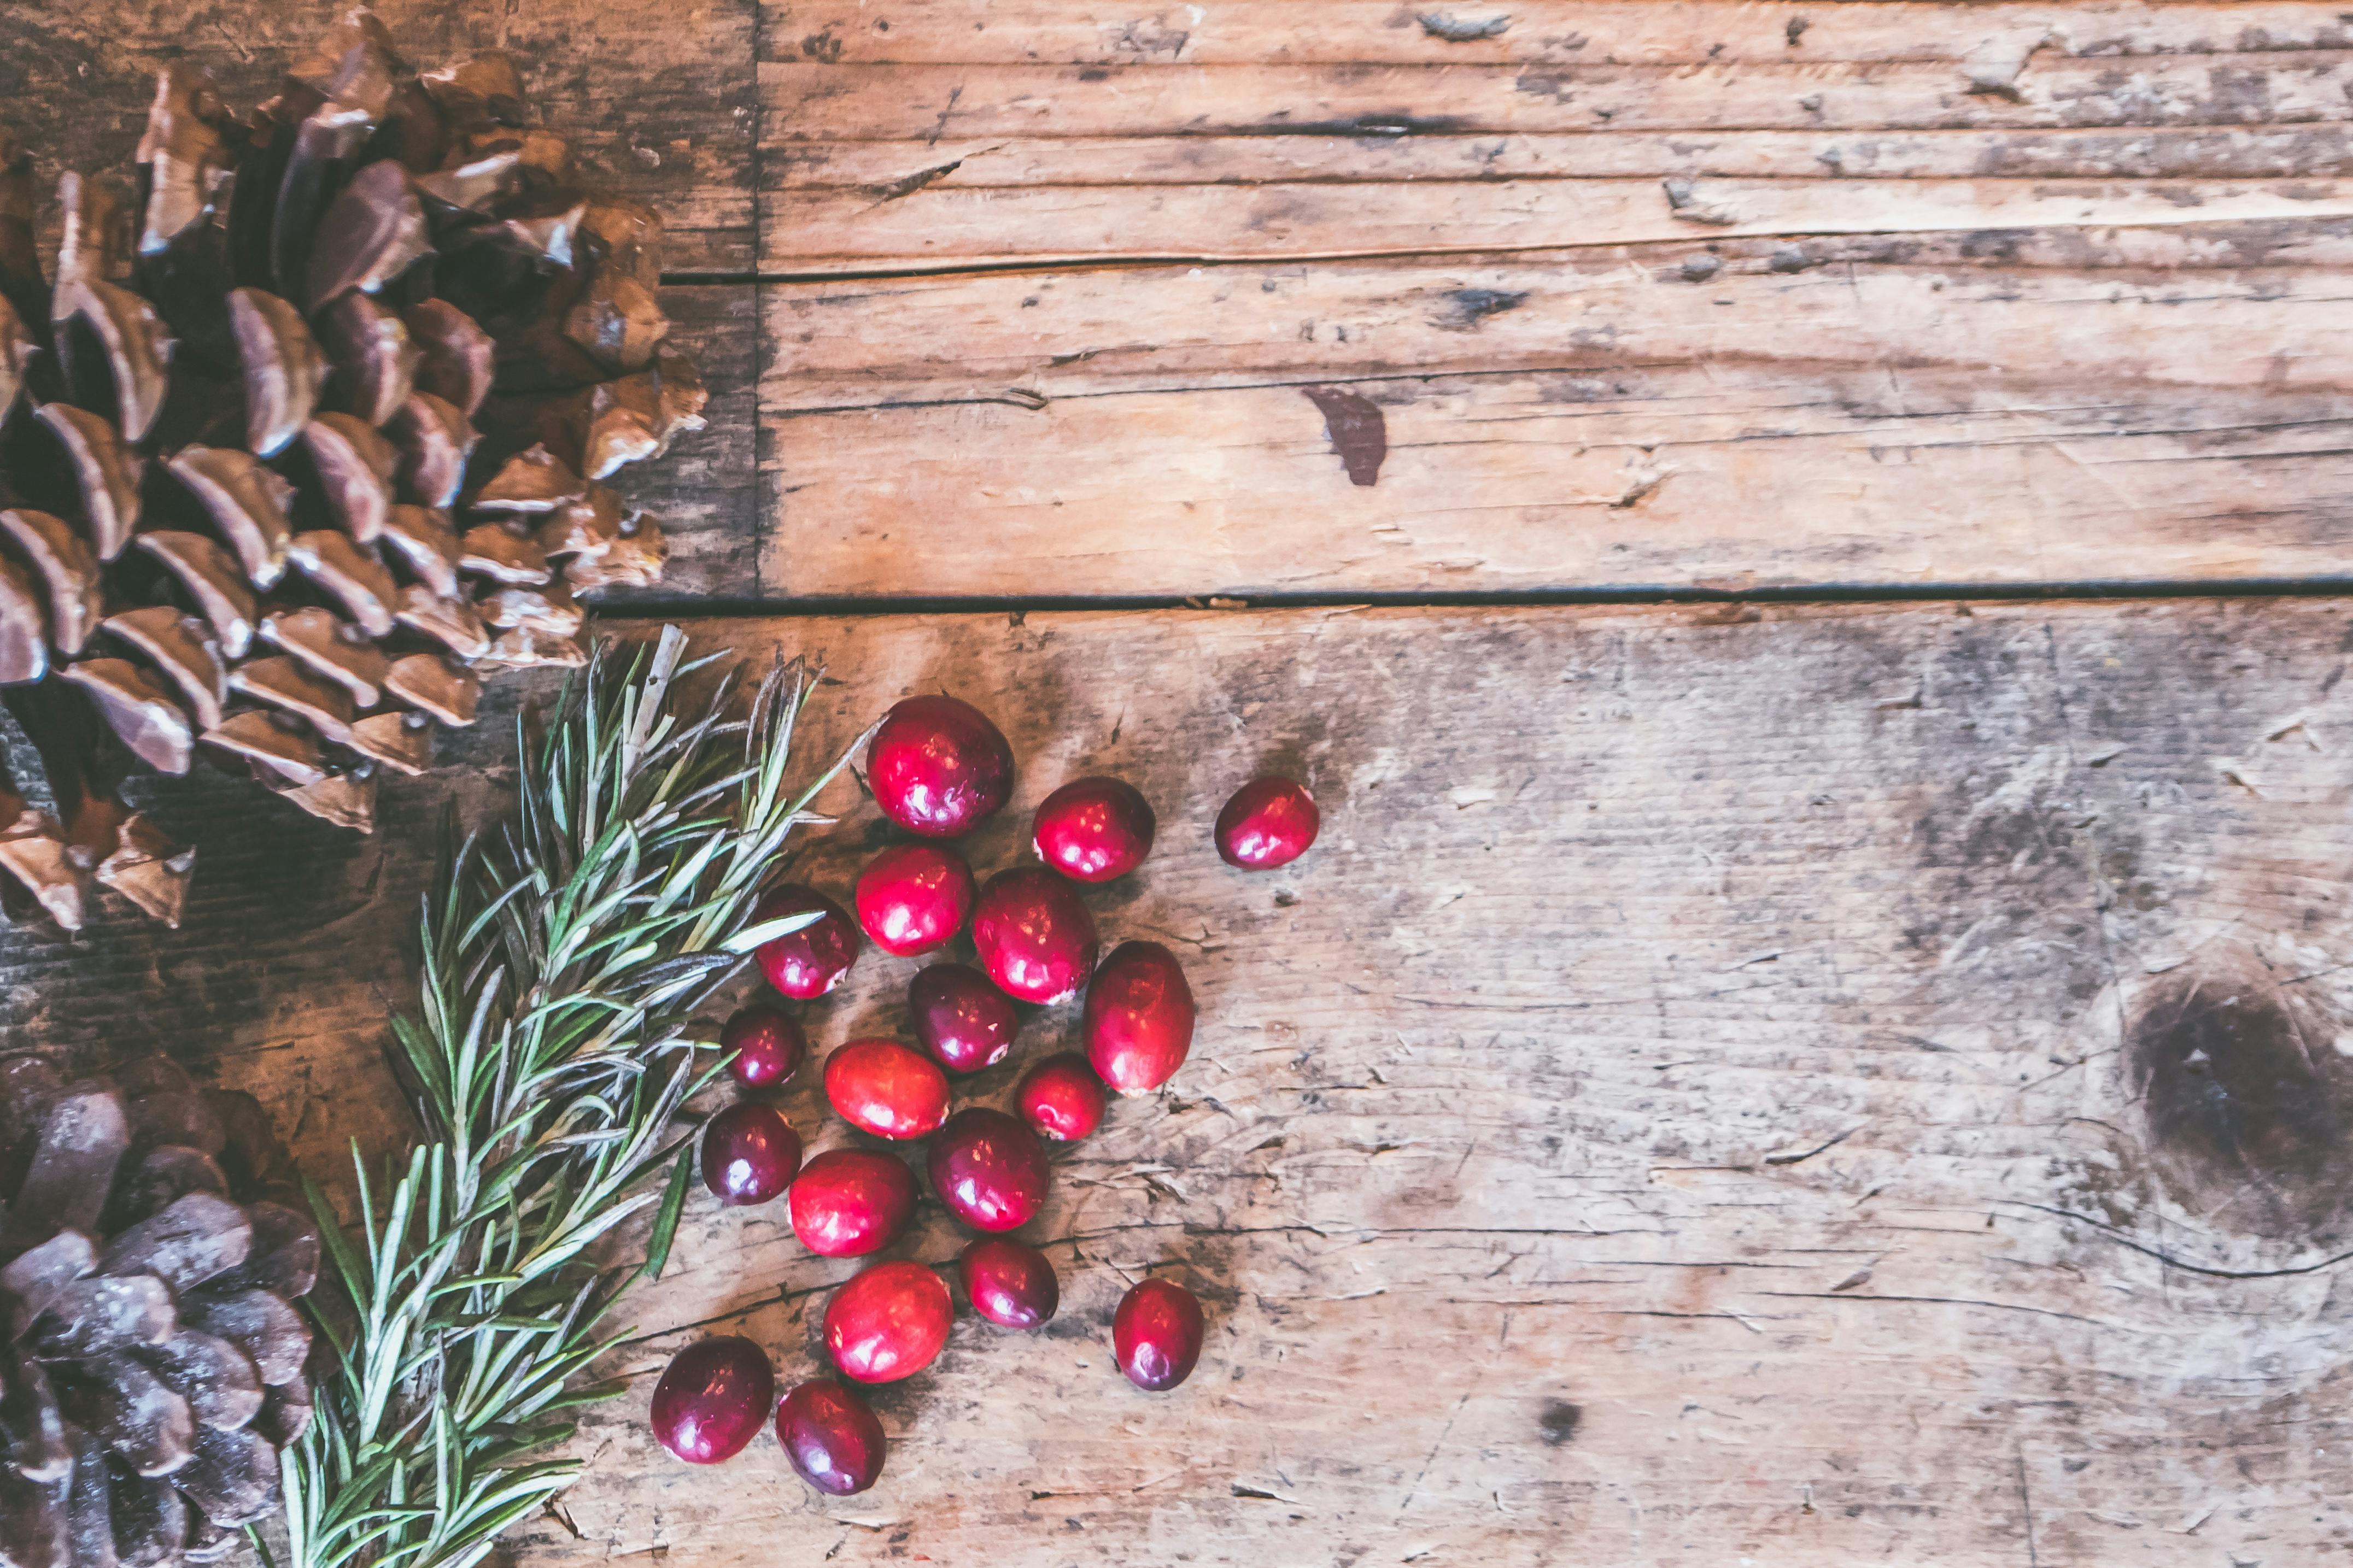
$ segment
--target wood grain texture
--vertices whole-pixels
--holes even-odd
[[[877,1397],[894,1450],[873,1493],[824,1503],[794,1483],[768,1439],[727,1468],[691,1471],[663,1459],[642,1429],[649,1377],[693,1324],[749,1331],[799,1377],[826,1288],[849,1271],[802,1255],[778,1214],[691,1203],[673,1270],[632,1314],[650,1334],[620,1360],[633,1391],[583,1434],[590,1475],[517,1545],[517,1561],[835,1562],[1706,1563],[2321,1562],[2348,1540],[2343,1274],[2353,1218],[2345,1183],[2352,773],[2344,604],[2308,600],[2199,605],[1099,615],[710,622],[698,640],[823,658],[811,760],[903,693],[947,688],[990,705],[1023,762],[1014,808],[970,843],[982,869],[1014,859],[1027,809],[1061,778],[1101,768],[1134,779],[1161,811],[1162,842],[1136,879],[1091,896],[1107,937],[1152,936],[1182,953],[1203,1011],[1194,1058],[1165,1094],[1117,1106],[1108,1130],[1058,1159],[1056,1194],[1037,1226],[1066,1279],[1063,1316],[1035,1339],[963,1321],[937,1367]],[[446,796],[479,812],[507,783],[494,718],[421,783],[389,787],[384,837],[359,841],[198,780],[164,792],[176,826],[201,818],[206,862],[185,931],[109,923],[79,946],[23,930],[0,938],[8,1034],[92,1063],[160,1048],[268,1100],[315,1169],[398,1126],[381,1058],[426,819]],[[1181,1392],[1148,1399],[1116,1378],[1103,1341],[1124,1271],[1180,1271],[1209,1305],[1211,1348]],[[1323,842],[1286,872],[1245,878],[1215,860],[1204,827],[1229,788],[1267,766],[1309,778],[1326,811]],[[871,953],[807,1021],[820,1047],[900,1025],[910,962]],[[848,785],[845,820],[793,864],[839,890],[881,836]],[[998,1102],[1023,1062],[1072,1039],[1071,1007],[1032,1017],[1015,1059],[967,1086]],[[842,1139],[802,1083],[786,1104],[820,1148]],[[942,1263],[958,1241],[931,1213],[901,1252]]]
[[[2342,573],[2353,533],[2342,271],[2353,230],[2333,222],[2288,237],[2262,226],[1738,243],[1453,264],[1398,261],[869,280],[769,289],[771,357],[761,396],[776,505],[762,572],[768,591],[791,595],[1385,592],[2259,577]],[[1308,389],[1344,387],[1380,411],[1388,452],[1372,486],[1355,483]]]
[[[1287,0],[1129,11],[1054,2],[770,0],[762,11],[763,203],[766,521],[759,584],[776,597],[1275,595],[2294,578],[2342,573],[2353,506],[2344,353],[2351,37],[2330,6],[1577,4],[1432,8]]]
[[[752,256],[752,0],[690,0],[589,5],[578,0],[503,0],[500,6],[450,5],[442,0],[377,0],[374,6],[414,63],[427,67],[491,47],[516,54],[544,121],[570,136],[585,172],[607,189],[662,209],[668,221],[667,265],[677,270],[742,270]],[[48,186],[60,168],[114,173],[127,180],[159,65],[191,59],[212,70],[228,101],[244,109],[269,96],[284,66],[311,46],[343,5],[160,0],[153,4],[69,5],[58,0],[16,0],[0,14],[0,120],[11,123],[37,156]]]

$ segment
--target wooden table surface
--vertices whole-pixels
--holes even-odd
[[[727,1468],[690,1472],[647,1440],[644,1390],[671,1349],[706,1327],[754,1334],[797,1376],[835,1265],[805,1255],[780,1214],[691,1204],[673,1271],[637,1303],[632,1394],[593,1422],[587,1479],[514,1542],[514,1562],[1145,1563],[2310,1565],[2353,1552],[2353,704],[2345,576],[2353,556],[2353,20],[2337,3],[1742,4],[1708,0],[1213,0],[1118,8],[1084,0],[389,0],[379,8],[420,59],[499,44],[524,54],[550,115],[611,180],[672,214],[670,309],[714,387],[711,429],[636,482],[679,542],[670,581],[611,608],[687,617],[699,642],[823,659],[812,759],[904,693],[948,689],[994,711],[1024,763],[1016,805],[975,841],[976,866],[1011,864],[1029,806],[1085,769],[1136,780],[1165,824],[1154,860],[1095,901],[1107,932],[1175,945],[1204,1009],[1193,1062],[1061,1160],[1045,1216],[1067,1305],[1038,1337],[963,1321],[937,1367],[877,1396],[894,1448],[873,1492],[821,1502],[765,1442]],[[354,838],[216,779],[163,789],[158,811],[203,850],[187,925],[0,932],[5,1041],[94,1067],[159,1049],[269,1102],[312,1169],[403,1136],[383,1052],[433,814],[492,809],[512,772],[491,721]],[[58,167],[127,163],[156,64],[192,55],[248,102],[326,12],[268,0],[19,1],[0,16],[0,110]],[[1175,1395],[1138,1395],[1109,1366],[1105,1327],[1126,1270],[1180,1265],[1211,1313],[1202,1369]],[[1206,843],[1216,805],[1261,767],[1298,772],[1324,803],[1324,842],[1279,875],[1230,873]],[[820,1045],[900,1026],[911,963],[871,954],[807,1020]],[[853,784],[797,868],[839,889],[880,838]],[[943,1262],[958,1237],[932,1213],[903,1252]],[[820,1148],[842,1139],[804,1085],[789,1104]],[[1025,1056],[1074,1035],[1068,1007],[1033,1020]]]

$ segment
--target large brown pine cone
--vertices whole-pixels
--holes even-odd
[[[582,192],[564,140],[531,122],[517,67],[502,54],[410,76],[380,23],[364,10],[350,14],[248,121],[231,116],[201,72],[175,66],[162,73],[129,195],[75,173],[59,182],[65,226],[49,281],[36,250],[31,159],[0,129],[0,863],[68,928],[82,924],[92,877],[175,924],[193,859],[117,799],[121,779],[139,764],[181,773],[201,758],[251,776],[316,816],[366,830],[381,769],[417,773],[429,763],[432,723],[471,723],[481,672],[580,661],[578,592],[657,580],[664,553],[659,529],[598,481],[701,425],[704,394],[690,363],[662,350],[659,216]]]
[[[250,1097],[196,1089],[178,1069],[161,1063],[108,1079],[63,1084],[39,1059],[17,1058],[0,1072],[0,1568],[130,1568],[218,1559],[235,1546],[237,1528],[264,1517],[279,1497],[280,1451],[308,1425],[310,1329],[294,1303],[311,1289],[320,1264],[321,1235],[296,1198],[276,1182],[285,1164]]]

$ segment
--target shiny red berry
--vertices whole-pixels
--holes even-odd
[[[874,1264],[837,1290],[825,1312],[824,1331],[828,1348],[838,1367],[849,1377],[863,1383],[891,1382],[912,1375],[929,1364],[944,1346],[952,1323],[953,1307],[947,1288],[931,1269],[913,1261]]]
[[[1065,876],[1088,884],[1109,881],[1134,870],[1147,857],[1157,827],[1154,811],[1138,790],[1118,779],[1098,776],[1081,779],[1056,789],[1039,807],[1034,819],[1033,847],[1042,861]]]
[[[965,861],[955,851],[936,844],[918,843],[888,847],[869,864],[857,881],[854,897],[859,921],[867,935],[886,951],[901,957],[924,953],[944,945],[961,931],[971,913],[976,895],[975,879]]]
[[[1041,1138],[1058,1142],[1071,1142],[1090,1136],[1100,1126],[1106,1108],[1106,1089],[1084,1056],[1068,1051],[1042,1059],[1029,1069],[1017,1087],[1015,1103],[1023,1121]]]
[[[828,899],[804,885],[787,884],[771,890],[760,901],[752,916],[754,924],[815,910],[820,916],[814,923],[759,945],[754,955],[769,984],[782,994],[798,1000],[813,999],[828,994],[849,969],[860,946],[860,936],[847,913]]]
[[[881,1472],[887,1447],[882,1426],[871,1409],[845,1385],[831,1378],[807,1381],[788,1392],[778,1405],[776,1419],[776,1435],[794,1470],[813,1488],[833,1496],[850,1496],[870,1489]]]
[[[716,1464],[740,1452],[767,1420],[775,1397],[775,1373],[765,1352],[754,1342],[738,1336],[717,1336],[697,1341],[674,1355],[657,1384],[651,1401],[651,1426],[658,1441],[675,1457],[693,1464]]]
[[[1042,1205],[1049,1184],[1049,1167],[1042,1143],[1021,1121],[1000,1111],[975,1106],[957,1112],[931,1142],[927,1169],[934,1190],[951,1211],[973,1228],[992,1232],[1009,1231],[1029,1221]]]
[[[973,938],[983,970],[997,985],[1017,999],[1039,1004],[1052,1004],[1071,996],[1087,979],[1100,948],[1093,919],[1070,883],[1044,868],[1030,867],[999,872],[982,888],[973,921]]]
[[[1320,826],[1320,816],[1312,795],[1303,784],[1285,777],[1269,776],[1246,784],[1229,799],[1216,819],[1215,837],[1220,856],[1230,865],[1248,870],[1273,869],[1295,860],[1314,843]]]
[[[705,1127],[700,1162],[706,1184],[723,1205],[738,1206],[769,1202],[787,1190],[800,1166],[801,1141],[780,1110],[761,1101],[740,1101],[714,1113]]]
[[[1149,1278],[1134,1285],[1121,1300],[1113,1321],[1114,1355],[1123,1372],[1135,1386],[1149,1391],[1167,1390],[1184,1382],[1197,1363],[1203,1344],[1204,1319],[1198,1300],[1188,1289],[1166,1279]]]
[[[917,1194],[913,1175],[901,1160],[884,1152],[846,1148],[821,1152],[807,1163],[789,1189],[788,1206],[795,1235],[813,1252],[825,1257],[867,1256],[890,1245],[905,1230],[913,1214]]]
[[[992,1237],[976,1240],[964,1248],[959,1264],[963,1284],[976,1312],[986,1320],[1002,1327],[1032,1331],[1052,1318],[1059,1305],[1059,1284],[1050,1260],[1039,1250],[1008,1237]]]
[[[922,696],[902,700],[892,709],[876,732],[869,755],[868,783],[882,812],[900,826],[926,837],[959,837],[1003,806],[1011,793],[1015,765],[1009,744],[992,721],[970,705],[946,696]]]
[[[1089,1061],[1106,1086],[1123,1095],[1147,1092],[1165,1083],[1187,1059],[1195,1030],[1196,1010],[1187,982],[1174,954],[1157,943],[1131,941],[1113,950],[1091,980],[1084,1010],[1084,1036]]]
[[[733,1054],[728,1069],[738,1082],[750,1089],[771,1088],[789,1080],[807,1057],[807,1037],[797,1023],[777,1008],[756,1005],[739,1009],[727,1022],[721,1034],[722,1051]]]
[[[870,1038],[851,1041],[835,1051],[825,1063],[824,1086],[828,1099],[840,1115],[857,1128],[881,1138],[917,1139],[938,1130],[948,1117],[949,1085],[940,1068],[923,1054],[893,1040]]]
[[[934,963],[918,972],[910,987],[910,1026],[919,1043],[948,1070],[964,1074],[976,1072],[1003,1059],[1012,1047],[1020,1022],[1015,1005],[980,972],[960,963]]]

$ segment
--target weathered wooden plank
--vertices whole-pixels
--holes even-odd
[[[754,413],[760,330],[753,284],[670,286],[661,300],[672,321],[671,342],[695,361],[710,395],[703,431],[679,438],[668,456],[622,469],[614,481],[631,501],[657,515],[670,546],[662,583],[649,590],[607,589],[599,601],[608,609],[637,603],[703,597],[748,598],[758,593],[758,552],[765,490],[756,472],[757,420]]]
[[[1955,232],[2043,227],[2160,226],[2338,217],[2353,213],[2353,181],[2131,182],[2060,180],[1682,181],[1596,179],[1384,184],[1322,183],[1117,186],[930,187],[881,201],[869,190],[789,193],[774,203],[777,232],[788,235],[796,274],[1111,260],[1215,260],[1506,253],[1671,242],[1699,233],[1730,237]]]
[[[1736,62],[1904,62],[1980,58],[2033,39],[2036,56],[2121,58],[2157,55],[2240,56],[2285,49],[2343,48],[2353,41],[2338,8],[2327,4],[2152,4],[2080,0],[2063,6],[2012,3],[1851,5],[1833,0],[1731,5],[1719,0],[1657,0],[1643,5],[1583,0],[1400,7],[1383,0],[1262,0],[1210,6],[1119,7],[1051,0],[765,0],[762,17],[774,57],[849,63],[1294,64],[1458,63],[1704,65]]]
[[[2345,311],[2332,276],[2348,245],[2344,225],[2316,226],[2286,254],[2263,229],[2228,230],[2234,243],[2173,231],[1774,244],[1720,242],[1595,261],[1249,267],[905,279],[772,288],[764,399],[775,500],[762,578],[770,592],[806,595],[1338,592],[2285,576],[2341,572],[2353,534]],[[1372,476],[1350,474],[1312,390],[1344,388],[1379,414],[1386,455]]]
[[[1256,63],[1222,66],[839,65],[767,59],[757,69],[771,139],[923,141],[1006,136],[1494,133],[1626,131],[2028,129],[2133,125],[2263,126],[2341,120],[2353,55],[2335,49],[2263,53],[2240,70],[2170,56],[2133,62],[2035,58],[2006,91],[1972,91],[1966,73],[1951,61],[1876,64],[1748,62],[1731,65],[1524,68],[1510,66],[1303,66]]]
[[[1282,183],[1647,178],[1913,180],[2035,178],[2229,181],[2342,175],[2353,169],[2353,143],[2344,124],[2281,127],[1883,132],[1572,132],[1512,135],[1105,137],[780,143],[769,149],[763,168],[786,192],[860,189],[878,197],[935,189],[1017,189],[1044,186],[1232,185]]]
[[[1108,936],[1152,935],[1183,952],[1204,1016],[1195,1057],[1166,1095],[1118,1107],[1107,1131],[1062,1157],[1041,1236],[1066,1274],[1064,1317],[1035,1339],[963,1322],[939,1366],[877,1398],[895,1449],[873,1493],[822,1503],[793,1483],[769,1443],[713,1471],[670,1465],[643,1434],[645,1387],[687,1323],[743,1328],[800,1377],[824,1288],[847,1271],[798,1255],[777,1214],[691,1203],[671,1272],[633,1313],[654,1334],[621,1358],[634,1390],[584,1433],[589,1476],[518,1544],[531,1563],[666,1553],[685,1562],[1259,1562],[1937,1563],[2318,1561],[2351,1527],[2341,1341],[2353,1066],[2332,1046],[2352,1005],[2344,602],[2160,605],[1029,616],[711,623],[702,640],[809,653],[830,670],[807,729],[813,759],[902,693],[947,687],[993,708],[1024,763],[1016,807],[970,844],[983,869],[1014,859],[1029,806],[1062,777],[1105,768],[1136,780],[1162,812],[1162,843],[1142,874],[1092,899]],[[380,1053],[430,815],[447,795],[477,808],[507,780],[491,721],[422,783],[388,788],[384,837],[358,841],[203,778],[164,788],[164,811],[205,828],[206,868],[184,932],[110,923],[78,944],[25,930],[0,937],[7,1036],[90,1062],[161,1048],[269,1100],[316,1169],[397,1125]],[[1101,1342],[1123,1269],[1180,1268],[1209,1304],[1211,1349],[1182,1392],[1146,1399],[1116,1379]],[[1261,766],[1298,770],[1322,795],[1325,837],[1294,869],[1247,879],[1215,860],[1205,826],[1226,790]],[[910,963],[870,955],[808,1021],[821,1047],[899,1023]],[[795,872],[839,889],[878,837],[847,786],[848,822],[795,859]],[[1023,1061],[1073,1037],[1069,1007],[1033,1018],[1016,1060],[968,1086],[997,1101]],[[958,1244],[935,1215],[903,1250],[936,1263]],[[820,1127],[807,1082],[785,1102],[805,1131]]]
[[[499,7],[450,5],[439,0],[381,0],[374,7],[417,62],[425,66],[494,47],[518,55],[545,121],[571,136],[586,170],[606,187],[663,210],[668,219],[668,265],[678,270],[743,270],[752,262],[752,0],[625,1],[590,5],[579,0],[512,0]],[[192,59],[213,70],[229,101],[245,108],[270,95],[283,66],[314,43],[336,7],[171,0],[147,5],[69,5],[58,0],[19,0],[0,12],[0,110],[41,160],[44,175],[64,167],[130,174],[132,153],[153,95],[153,72],[166,60]]]

